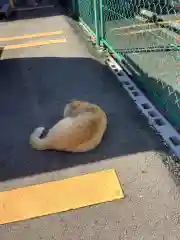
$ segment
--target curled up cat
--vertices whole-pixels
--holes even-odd
[[[72,100],[74,101],[69,103],[65,106],[64,113],[64,118],[55,124],[49,131],[45,138],[40,138],[45,129],[41,127],[36,128],[30,136],[30,143],[32,147],[38,150],[47,150],[47,149],[71,152],[85,152],[93,149],[99,145],[102,139],[107,127],[107,117],[104,111],[97,105],[89,103],[90,102]]]

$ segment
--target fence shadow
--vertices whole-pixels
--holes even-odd
[[[37,8],[32,6],[21,6],[20,4],[19,8],[15,8],[11,15],[6,19],[1,18],[0,21],[1,22],[10,22],[30,19],[45,18],[55,16],[63,15],[70,16],[70,13],[68,13],[67,9],[63,8],[58,2],[59,1],[54,0],[49,3],[49,7],[48,5],[43,7],[43,5],[41,5],[38,7]],[[28,10],[25,10],[26,9]]]
[[[123,63],[128,70],[132,73],[132,77],[133,79],[137,84],[150,99],[155,105],[160,112],[170,121],[177,130],[179,133],[180,131],[179,123],[180,121],[180,92],[172,85],[170,85],[164,81],[163,80],[159,81],[155,78],[151,77],[138,66],[127,54],[126,56],[124,56],[125,61]]]

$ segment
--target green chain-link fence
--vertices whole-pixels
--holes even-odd
[[[180,57],[179,53],[180,47],[180,3],[169,0],[84,0],[74,0],[77,7],[80,20],[89,28],[96,37],[97,43],[101,42],[105,46],[115,53],[118,60],[122,61],[131,72],[134,80],[140,88],[144,90],[149,97],[169,120],[176,127],[180,130]]]
[[[127,67],[133,74],[133,80],[145,91],[148,96],[160,109],[167,118],[178,128],[180,127],[180,99],[178,83],[178,74],[180,77],[180,64],[178,56],[179,52],[178,42],[180,43],[179,39],[180,21],[180,16],[178,13],[178,4],[163,1],[121,0],[101,0],[102,21],[103,29],[104,27],[103,37],[105,44],[112,46],[116,53],[123,58]]]
[[[98,42],[99,40],[99,25],[100,23],[98,17],[98,8],[99,10],[98,2],[99,4],[98,0],[67,0],[68,9],[77,17],[78,17],[81,22],[86,29],[92,36],[97,37],[98,35]]]

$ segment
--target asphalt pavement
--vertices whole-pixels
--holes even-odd
[[[134,104],[120,85],[115,77],[103,63],[94,57],[86,44],[69,23],[68,17],[57,9],[49,9],[44,16],[41,12],[19,13],[16,20],[6,23],[0,23],[0,37],[9,37],[47,32],[62,31],[62,34],[37,38],[41,41],[48,41],[52,39],[66,39],[66,42],[33,47],[19,48],[2,51],[0,65],[0,190],[4,191],[14,188],[52,181],[107,169],[114,168],[122,185],[126,197],[121,200],[38,218],[0,226],[1,240],[21,240],[26,239],[41,240],[59,239],[66,240],[74,239],[113,240],[176,240],[180,239],[179,190],[170,176],[168,170],[163,163],[163,159],[167,157],[167,152],[160,140],[148,125],[147,121],[140,115]],[[48,151],[38,152],[29,146],[29,136],[35,127],[40,125],[49,128],[62,117],[65,104],[73,98],[83,100],[87,100],[98,104],[106,111],[108,118],[108,129],[101,145],[96,149],[88,153],[76,154]],[[9,45],[22,44],[24,39],[7,41],[7,39],[1,45]],[[30,44],[38,40],[33,38],[24,40]]]

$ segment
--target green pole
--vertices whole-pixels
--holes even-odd
[[[104,17],[103,10],[103,0],[99,0],[99,4],[100,18],[100,33],[101,43],[102,45],[104,40],[105,34],[105,27],[104,29],[105,25]]]
[[[74,16],[76,16],[76,0],[72,0],[72,11]]]
[[[100,45],[100,38],[99,23],[99,7],[98,0],[94,0],[94,18],[95,24],[96,38],[96,44],[99,45]]]

